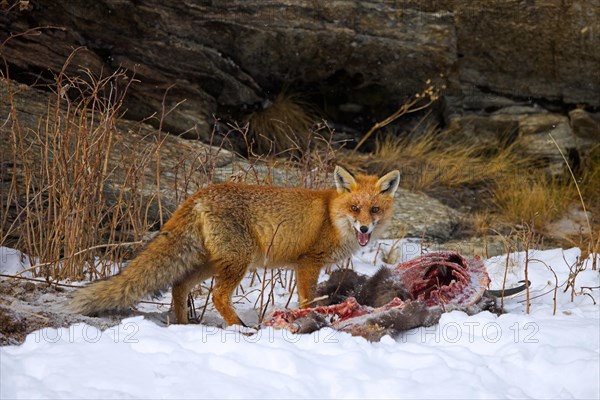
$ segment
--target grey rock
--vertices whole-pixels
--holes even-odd
[[[578,137],[584,139],[589,139],[599,141],[600,139],[600,113],[594,113],[588,112],[582,109],[573,109],[569,114],[570,123],[574,134]]]
[[[463,115],[456,115],[451,119],[450,128],[454,131],[459,132],[474,143],[488,144],[493,146],[506,137],[517,136],[519,129],[519,115],[499,114],[490,115],[475,113],[467,113]]]
[[[424,194],[412,192],[403,188],[399,188],[396,194],[394,206],[395,207],[392,222],[384,238],[395,239],[405,237],[412,237],[432,239],[443,241],[447,240],[453,235],[460,221],[460,214],[459,212]]]
[[[484,259],[504,254],[509,250],[507,247],[509,245],[507,238],[495,235],[485,235],[480,237],[472,237],[467,239],[457,240],[451,240],[444,242],[428,243],[424,243],[424,247],[426,247],[428,251],[455,251],[468,258],[480,257]],[[511,248],[510,251],[518,251],[522,250],[520,246],[519,248]],[[512,245],[515,243],[509,243]]]
[[[546,110],[536,104],[529,105],[513,105],[501,108],[490,115],[525,115],[545,113],[547,112]]]
[[[499,109],[490,114],[482,112],[470,112],[452,116],[450,128],[469,139],[473,143],[481,143],[493,146],[499,143],[512,143],[518,141],[521,150],[530,155],[545,162],[548,172],[552,175],[558,175],[563,172],[566,165],[561,152],[568,159],[569,152],[574,151],[581,155],[585,155],[598,139],[593,138],[596,133],[600,139],[600,117],[582,110],[573,110],[568,117],[561,114],[553,113],[536,106],[507,106]]]
[[[565,167],[565,162],[561,153],[566,157],[569,153],[569,149],[577,149],[577,144],[576,139],[571,130],[567,117],[556,114],[533,114],[520,117],[519,122],[519,133],[521,142],[525,148],[526,152],[539,158],[545,159],[548,163],[549,172],[553,175],[561,175]]]
[[[586,237],[590,235],[588,222],[592,221],[592,214],[588,211],[586,214],[580,206],[574,206],[569,209],[567,213],[557,220],[549,223],[546,229],[550,237],[562,239],[577,237]]]
[[[516,100],[500,94],[481,90],[477,87],[467,83],[461,83],[461,91],[464,97],[462,103],[462,108],[466,111],[477,111],[486,110],[491,111],[514,106],[521,106],[529,104],[529,102]]]

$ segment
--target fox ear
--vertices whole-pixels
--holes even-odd
[[[338,193],[342,193],[346,191],[351,191],[351,187],[356,184],[356,180],[352,174],[340,166],[336,166],[334,172],[334,179],[335,183]]]
[[[378,180],[377,185],[379,188],[381,194],[387,194],[393,196],[398,188],[400,181],[400,173],[397,169],[393,171],[388,173],[382,177]]]

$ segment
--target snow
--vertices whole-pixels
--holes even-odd
[[[26,255],[19,251],[8,247],[0,246],[0,274],[14,275],[28,268],[32,265],[29,259]]]
[[[525,314],[524,294],[505,299],[506,314],[500,316],[487,312],[471,316],[455,311],[443,315],[438,325],[411,330],[395,338],[387,336],[375,343],[327,328],[309,335],[294,335],[287,331],[266,329],[256,332],[236,327],[221,329],[210,325],[161,326],[143,317],[127,318],[120,325],[101,331],[84,323],[61,329],[44,329],[30,334],[23,345],[0,347],[0,398],[292,398],[600,398],[600,351],[599,272],[591,270],[591,259],[581,265],[575,284],[575,296],[571,302],[571,288],[564,293],[566,281],[577,266],[580,249],[530,251],[531,311]],[[373,274],[392,245],[392,241],[383,241],[353,258],[352,265],[359,272]],[[515,286],[524,278],[525,252],[509,255],[507,287]],[[235,306],[244,320],[251,323],[259,318],[253,308],[259,292],[250,288]],[[500,288],[507,263],[506,255],[485,260],[494,288]],[[413,249],[414,242],[404,241],[395,247],[401,251],[394,262],[405,261],[418,255]],[[275,287],[276,306],[283,307],[290,296],[284,289]],[[16,272],[14,259],[1,258],[0,270]],[[560,287],[557,291],[556,312],[553,316],[555,278],[552,270],[557,275]],[[209,308],[206,320],[218,323],[217,315]],[[156,311],[156,306],[144,305],[143,309]],[[205,300],[202,296],[195,304],[202,306]],[[296,297],[292,296],[291,306],[296,307]]]

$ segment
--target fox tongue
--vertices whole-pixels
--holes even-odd
[[[370,237],[370,234],[368,233],[357,232],[357,237],[358,241],[361,246],[365,246],[369,241]]]

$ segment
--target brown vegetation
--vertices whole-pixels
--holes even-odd
[[[301,151],[307,151],[313,134],[312,127],[317,120],[317,114],[309,104],[301,100],[300,96],[285,93],[281,93],[271,102],[265,103],[263,109],[252,113],[246,118],[251,139],[253,143],[252,151],[256,154],[269,154],[278,156],[293,149]]]
[[[112,172],[109,168],[108,158],[113,146],[113,134],[128,83],[124,70],[107,77],[98,78],[89,73],[86,80],[69,77],[63,73],[58,74],[54,85],[50,89],[56,94],[48,105],[46,115],[39,115],[37,130],[29,130],[22,127],[15,111],[12,87],[5,80],[12,111],[2,135],[10,135],[12,154],[4,154],[2,162],[13,167],[11,176],[3,177],[9,181],[8,192],[0,199],[3,217],[0,223],[0,243],[6,243],[11,237],[17,241],[13,245],[40,261],[33,270],[34,274],[56,279],[82,279],[86,273],[105,275],[110,272],[111,266],[122,261],[129,245],[138,245],[150,226],[144,213],[146,205],[133,196],[126,194],[130,189],[138,187],[141,168],[149,162],[149,158],[133,160],[123,158],[123,165],[127,170],[126,179],[120,183],[122,190],[119,199],[108,206],[104,188]],[[120,243],[118,239],[123,231],[135,239],[133,243]],[[9,221],[10,209],[16,210],[17,218]],[[126,82],[121,88],[118,81]]]

